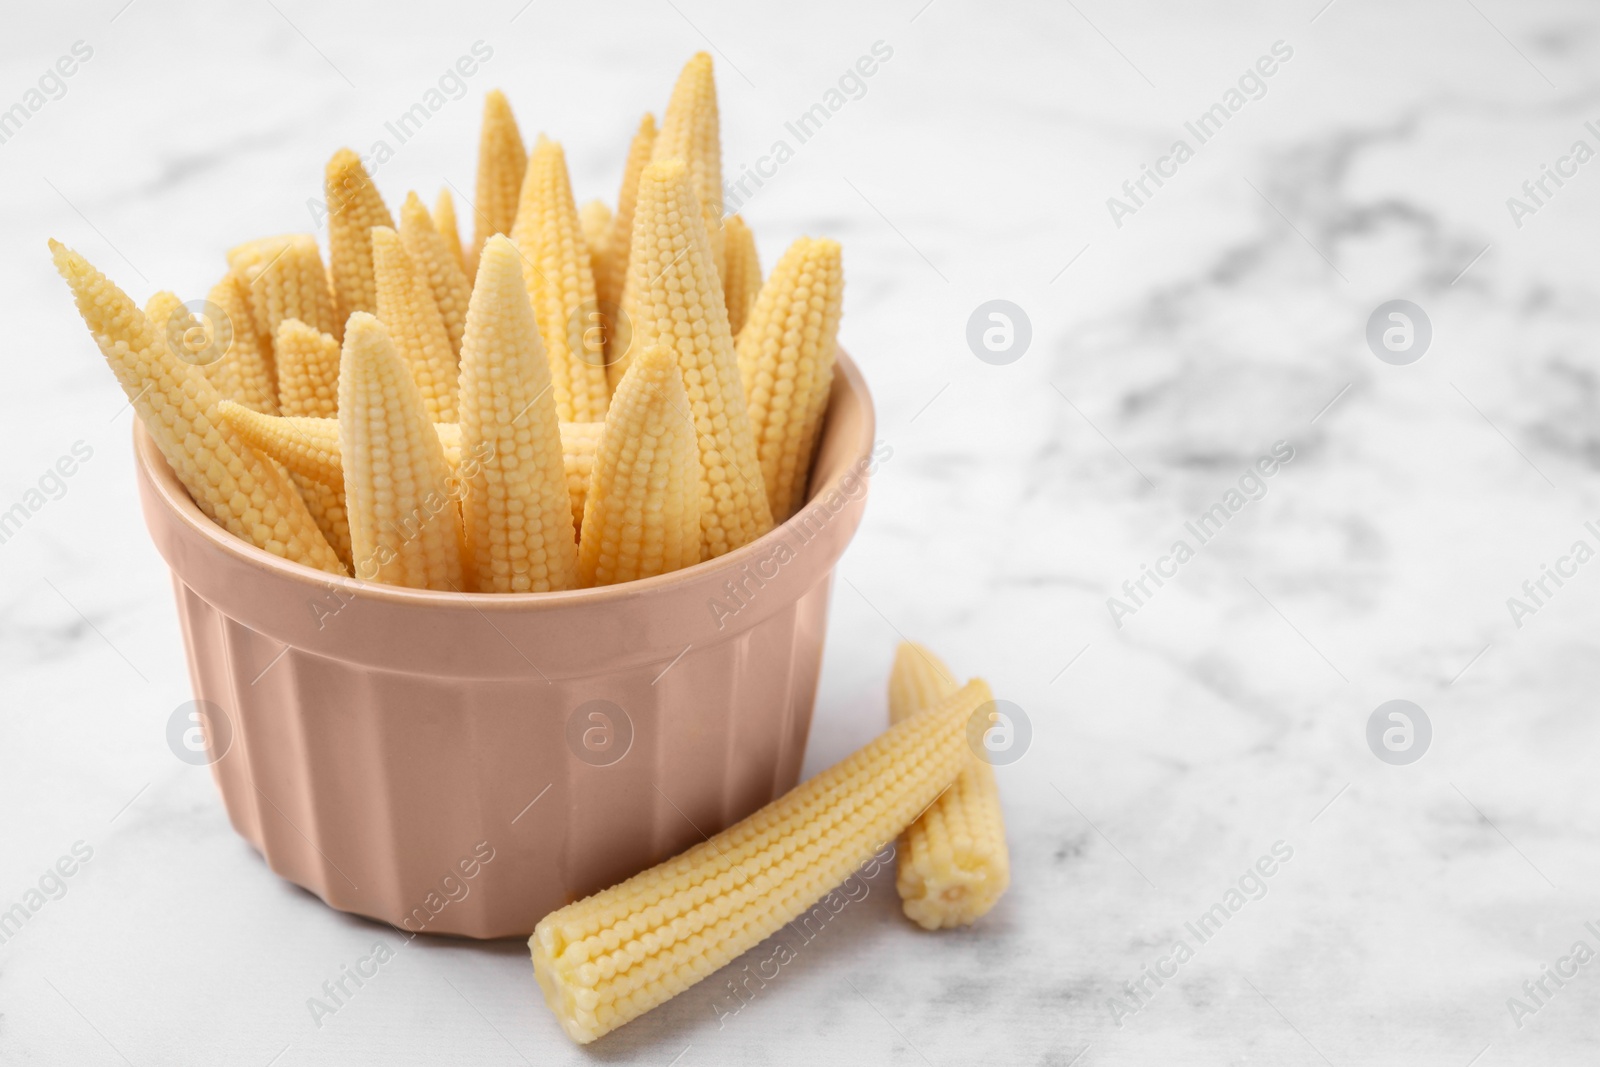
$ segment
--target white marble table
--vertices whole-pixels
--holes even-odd
[[[0,949],[0,1062],[56,1064],[646,1063],[1409,1064],[1593,1064],[1600,1053],[1600,963],[1562,963],[1578,940],[1600,950],[1600,805],[1592,785],[1600,728],[1584,686],[1600,679],[1600,564],[1576,565],[1519,621],[1507,607],[1600,518],[1596,280],[1600,163],[1562,162],[1578,139],[1598,149],[1600,23],[1591,7],[1544,3],[1042,4],[1000,15],[968,0],[802,5],[783,15],[723,2],[391,4],[380,25],[327,3],[103,0],[70,12],[38,4],[8,20],[0,108],[11,106],[79,40],[93,53],[0,147],[8,351],[0,505],[40,502],[0,548],[0,650],[6,679],[0,769],[0,908],[22,901],[59,859],[73,872]],[[867,521],[841,567],[807,772],[831,763],[882,727],[886,670],[901,632],[926,641],[1027,711],[1032,748],[1003,772],[1015,888],[976,929],[930,937],[901,920],[884,876],[737,1015],[719,1019],[720,982],[697,988],[584,1052],[566,1043],[539,999],[521,943],[404,942],[279,880],[229,828],[207,772],[174,760],[162,731],[188,686],[167,578],[136,509],[126,408],[47,264],[47,235],[77,246],[137,294],[204,291],[233,241],[308,227],[323,159],[342,142],[364,148],[479,39],[493,59],[377,173],[386,195],[471,184],[478,101],[495,84],[510,92],[524,127],[563,138],[581,196],[613,196],[627,131],[696,48],[716,49],[730,175],[760,158],[877,41],[893,56],[743,204],[767,264],[802,231],[841,238],[850,279],[843,338],[868,372],[891,457],[875,481]],[[1416,302],[1432,322],[1432,347],[1412,365],[1380,363],[1362,337],[1371,311],[1396,297]],[[1434,736],[1421,761],[1393,767],[1367,748],[1367,717],[1391,698],[1425,708]],[[1026,310],[1032,344],[1009,366],[980,362],[964,339],[970,313],[995,297]],[[1182,566],[1161,559],[1278,441],[1294,455]],[[397,954],[333,1015],[314,1020],[306,1001],[382,940]],[[1177,573],[1115,622],[1106,603],[1149,564]],[[1290,55],[1236,101],[1226,94],[1278,41]],[[1521,189],[1548,165],[1570,175],[1532,201]],[[1224,916],[1203,940],[1187,927],[1221,902]],[[1223,103],[1204,144],[1185,125]],[[40,480],[81,441],[71,478]],[[1130,200],[1145,163],[1169,174]]]

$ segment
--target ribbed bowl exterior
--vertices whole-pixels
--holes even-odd
[[[136,466],[147,526],[172,572],[195,697],[203,708],[211,768],[233,825],[278,873],[337,907],[417,932],[491,938],[528,934],[543,915],[658,862],[751,813],[797,783],[821,664],[832,569],[860,522],[874,449],[871,399],[854,364],[842,354],[806,509],[754,544],[684,571],[622,586],[551,594],[488,596],[406,590],[323,575],[235,540],[203,516],[142,430],[136,430]]]

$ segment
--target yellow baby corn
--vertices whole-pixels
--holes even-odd
[[[181,361],[197,367],[225,398],[236,399],[264,412],[276,412],[270,357],[266,355],[254,329],[248,308],[235,278],[227,274],[208,294],[209,308],[193,312],[170,291],[156,292],[146,304],[145,315],[155,333]]]
[[[297,319],[287,318],[279,323],[274,345],[278,378],[278,409],[284,415],[334,418],[337,414],[337,388],[340,353],[339,342],[330,334],[319,331]]]
[[[641,1015],[698,982],[801,915],[904,828],[950,784],[969,755],[965,733],[966,719],[990,697],[987,685],[975,680],[940,704],[893,727],[853,755],[701,845],[620,884],[551,913],[537,924],[530,945],[535,975],[561,1026],[572,1040],[585,1044]]]
[[[401,209],[400,237],[406,251],[420,275],[426,282],[443,321],[453,355],[459,355],[472,287],[459,262],[433,224],[427,210],[415,193],[409,193]]]
[[[579,207],[579,221],[585,244],[589,251],[593,271],[595,248],[606,240],[613,221],[612,212],[608,205],[598,199],[591,199]]]
[[[270,344],[275,340],[279,324],[285,319],[294,318],[336,338],[341,335],[342,324],[335,314],[333,295],[328,286],[328,276],[314,237],[308,234],[291,234],[248,242],[228,251],[227,258],[230,268],[238,278],[248,296],[257,334]]]
[[[632,238],[632,230],[639,176],[650,161],[657,132],[653,115],[645,113],[629,147],[615,213],[605,240],[590,247],[597,301],[605,307],[621,307]],[[608,360],[614,362],[625,353],[608,351]],[[620,378],[620,373],[614,373],[611,382],[613,389]]]
[[[358,156],[346,147],[335,153],[328,163],[325,179],[329,229],[330,267],[333,290],[336,329],[326,331],[342,337],[342,330],[350,315],[356,311],[375,312],[377,304],[372,257],[371,230],[377,226],[394,227],[393,219]]]
[[[605,423],[599,422],[574,423],[564,422],[560,425],[564,469],[573,515],[575,531],[581,529],[586,498],[600,438]]]
[[[694,192],[702,212],[712,258],[721,278],[725,267],[725,239],[721,222],[723,204],[719,116],[711,56],[700,51],[685,64],[675,85],[652,151],[652,160],[682,159],[688,165]]]
[[[700,561],[699,458],[694,427],[684,415],[689,403],[673,349],[658,344],[639,355],[619,386],[601,435],[579,537],[579,584],[585,587],[614,584],[664,574]]]
[[[459,506],[449,490],[451,474],[421,395],[406,366],[378,319],[359,311],[347,322],[339,382],[339,438],[348,453],[344,482],[356,577],[415,588],[459,590],[463,584]]]
[[[282,465],[291,473],[315,480],[334,488],[343,487],[344,469],[337,417],[269,416],[229,400],[222,400],[218,406],[218,416],[252,448]]]
[[[461,242],[453,198],[448,187],[443,187],[439,192],[432,215],[432,220],[436,230],[444,240],[445,244],[465,274],[466,261]]]
[[[281,473],[290,480],[306,505],[319,530],[333,548],[346,568],[353,566],[349,525],[345,505],[343,489],[327,485],[317,480],[282,469]]]
[[[563,421],[597,421],[604,418],[610,393],[600,335],[590,330],[583,311],[596,306],[593,277],[571,189],[564,153],[560,144],[540,136],[529,160],[511,238],[528,261],[527,290],[548,354],[557,414]]]
[[[494,235],[482,251],[463,344],[460,381],[461,449],[471,461],[461,469],[464,563],[469,587],[479,592],[538,592],[573,588],[576,581],[575,537],[554,399],[551,395],[551,372],[528,299],[519,252],[505,235]]]
[[[700,444],[702,557],[712,559],[743,545],[767,532],[773,524],[718,276],[712,264],[686,165],[680,159],[651,163],[640,178],[626,312],[631,320],[635,353],[661,343],[676,350]]]
[[[508,101],[502,92],[496,88],[485,95],[476,184],[475,235],[472,252],[466,265],[469,275],[475,276],[477,259],[488,238],[496,234],[510,234],[516,215],[527,162],[527,152]]]
[[[897,887],[906,916],[928,930],[971,924],[992,908],[1009,884],[1009,858],[998,791],[992,765],[970,754],[955,782],[902,836],[898,849]],[[889,684],[890,721],[895,724],[941,701],[958,687],[950,671],[938,658],[922,646],[906,641],[898,649]]]
[[[268,461],[251,450],[216,414],[221,396],[200,371],[178,359],[133,301],[75,252],[54,241],[49,242],[56,267],[73,291],[78,309],[138,415],[165,458],[201,510],[224,529],[266,551],[337,575],[346,573],[335,552],[317,528],[299,495]]]
[[[760,292],[738,344],[738,360],[767,493],[776,520],[782,522],[802,503],[807,484],[811,458],[832,382],[843,287],[840,247],[836,241],[800,238],[785,252]]]
[[[296,475],[308,477],[337,488],[343,486],[344,470],[337,418],[267,416],[227,400],[218,408],[222,416],[251,447],[280,463]],[[583,510],[603,423],[560,423],[560,430],[566,486],[571,500],[575,530],[581,525]],[[448,466],[455,472],[461,456],[461,435],[459,423],[435,423],[435,429]]]
[[[723,221],[726,237],[725,269],[722,274],[725,300],[731,331],[735,338],[739,336],[762,284],[759,259],[752,231],[736,213]]]
[[[407,363],[433,422],[452,422],[457,420],[457,363],[444,322],[427,283],[404,248],[398,234],[391,227],[374,227],[371,240],[376,286],[377,315],[396,349]]]
[[[898,647],[888,685],[889,718],[891,723],[896,723],[936,703],[945,696],[959,688],[959,683],[950,668],[936,655],[918,643],[905,641]]]

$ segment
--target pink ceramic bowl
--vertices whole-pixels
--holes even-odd
[[[541,594],[484,595],[412,590],[328,576],[266,553],[224,532],[199,512],[142,428],[135,435],[142,507],[154,542],[171,568],[196,701],[203,709],[211,767],[233,825],[277,872],[334,906],[415,931],[486,938],[527,935],[545,913],[646,868],[738,820],[797,784],[817,687],[833,567],[860,523],[874,444],[872,401],[857,367],[841,354],[806,508],[768,535],[724,557],[661,577],[604,588]]]

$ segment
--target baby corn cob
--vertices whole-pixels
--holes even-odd
[[[448,187],[440,189],[432,215],[432,220],[436,230],[444,240],[446,246],[462,269],[464,274],[466,261],[461,242],[453,198]]]
[[[729,318],[730,330],[736,339],[739,335],[762,284],[759,260],[752,232],[738,214],[728,216],[724,223],[726,238],[726,268],[723,274],[724,296]]]
[[[613,219],[611,209],[601,199],[591,199],[579,207],[579,219],[585,245],[589,249],[591,261],[591,269],[593,271],[595,248],[607,238]]]
[[[629,305],[635,352],[659,343],[674,348],[690,401],[700,445],[702,557],[709,560],[741,546],[769,531],[773,523],[723,300],[721,284],[711,260],[686,165],[680,159],[651,163],[641,176],[630,260]]]
[[[571,423],[562,422],[560,428],[565,476],[573,514],[575,532],[581,529],[586,499],[604,422]]]
[[[223,418],[253,448],[285,466],[291,472],[338,488],[343,486],[344,470],[337,418],[268,416],[225,399],[218,408]],[[575,531],[580,524],[603,423],[560,423],[566,485],[571,498]],[[435,423],[435,429],[448,466],[454,472],[460,463],[462,438],[459,423]]]
[[[619,386],[601,435],[579,537],[579,584],[585,587],[614,584],[664,574],[700,561],[699,458],[694,427],[684,415],[690,405],[672,348],[657,344],[639,356]]]
[[[787,519],[804,500],[811,459],[832,381],[843,286],[840,247],[836,241],[800,238],[785,252],[759,294],[738,344],[738,360],[769,501],[776,521]]]
[[[605,240],[590,248],[595,281],[596,299],[601,305],[609,308],[621,306],[632,240],[632,231],[639,177],[650,160],[657,131],[653,115],[645,113],[629,147],[616,209]],[[623,356],[623,351],[608,351],[608,371],[612,374],[611,383],[613,390],[622,375],[610,366]]]
[[[377,226],[370,233],[376,285],[376,312],[389,338],[408,365],[431,418],[437,422],[457,421],[458,366],[442,316],[427,284],[405,250],[397,233],[391,227]]]
[[[296,475],[309,478],[334,488],[342,487],[345,481],[338,419],[329,417],[287,416],[267,415],[224,398],[218,405],[218,416],[251,447]]]
[[[448,489],[451,475],[423,399],[380,321],[359,311],[347,323],[339,381],[339,438],[349,449],[344,484],[356,577],[415,588],[460,590],[462,582],[460,520],[457,502]]]
[[[459,355],[472,287],[458,260],[451,252],[446,241],[433,226],[427,210],[415,193],[409,193],[402,207],[400,233],[402,244],[420,275],[426,282],[444,323],[453,357]]]
[[[564,1031],[575,1041],[586,1044],[653,1008],[715,971],[804,913],[913,819],[947,787],[968,758],[965,722],[990,697],[987,685],[976,679],[932,709],[894,726],[862,749],[741,822],[675,858],[600,893],[557,910],[539,922],[530,941],[535,976]]]
[[[56,268],[72,289],[80,313],[144,425],[196,504],[215,522],[233,534],[269,552],[337,575],[346,573],[335,552],[317,528],[299,495],[269,462],[251,450],[216,414],[222,397],[196,368],[181,362],[131,299],[76,253],[52,240],[50,244]]]
[[[927,930],[970,925],[992,908],[1009,884],[1009,858],[994,768],[986,761],[970,753],[956,781],[902,836],[898,850],[897,888],[905,915]],[[941,701],[958,688],[947,666],[925,648],[907,641],[898,649],[889,684],[890,722],[896,724]]]
[[[343,489],[330,486],[317,480],[283,470],[300,495],[317,526],[334,550],[346,568],[353,566],[351,536]]]
[[[682,159],[689,168],[693,189],[702,213],[712,259],[721,278],[725,269],[725,239],[721,222],[723,204],[719,116],[711,56],[701,51],[691,58],[681,71],[664,114],[661,130],[653,145],[652,160]]]
[[[475,235],[472,252],[466,264],[468,274],[475,277],[477,258],[490,236],[510,233],[516,216],[528,155],[508,101],[502,92],[497,89],[486,94],[481,130],[476,184]]]
[[[277,411],[275,372],[270,339],[257,333],[245,288],[241,280],[231,272],[211,288],[208,298],[212,305],[221,309],[233,325],[231,343],[223,359],[201,369],[226,395],[233,396],[263,412],[272,413]]]
[[[610,394],[605,365],[605,354],[583,313],[596,306],[593,277],[571,189],[564,153],[560,144],[540,136],[529,159],[512,236],[517,248],[528,258],[527,290],[548,354],[557,414],[563,421],[596,421],[604,418]]]
[[[373,313],[377,307],[370,231],[377,226],[393,227],[393,218],[355,152],[345,148],[336,152],[327,165],[325,184],[328,211],[330,262],[336,329],[326,331],[342,337],[342,330],[350,315],[358,311]]]
[[[337,389],[340,354],[339,342],[330,334],[321,332],[297,319],[285,318],[278,324],[274,346],[278,376],[279,411],[286,416],[314,416],[332,419],[337,415]]]
[[[507,237],[495,234],[482,249],[463,345],[460,384],[462,450],[477,461],[461,476],[465,566],[470,587],[478,592],[538,592],[573,588],[576,581],[575,536],[554,398],[550,395],[551,372],[529,302],[518,251]]]
[[[279,323],[293,317],[320,331],[339,337],[343,326],[335,315],[333,295],[328,287],[328,276],[314,237],[308,234],[293,234],[247,242],[228,251],[228,264],[248,295],[256,333],[269,344],[275,341]]]
[[[236,279],[228,274],[210,292],[208,300],[214,321],[204,323],[178,300],[176,295],[168,291],[157,292],[147,303],[145,314],[156,334],[182,362],[196,366],[224,397],[235,399],[267,413],[277,412],[272,367],[256,334],[248,308]]]
[[[889,681],[888,694],[890,723],[896,723],[934,704],[959,687],[954,674],[940,658],[925,647],[915,642],[905,641],[898,647]]]

